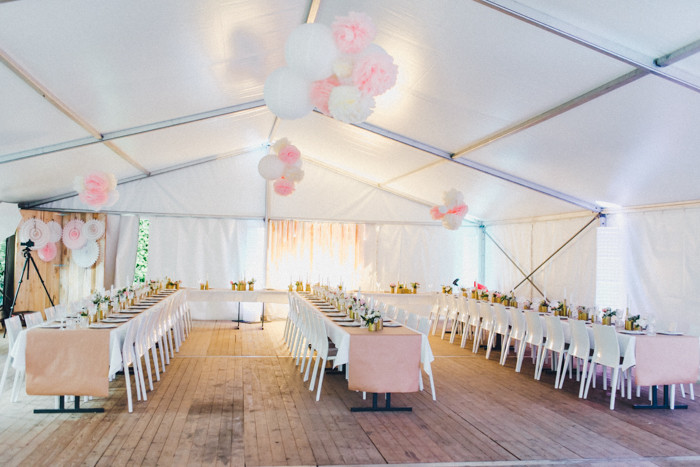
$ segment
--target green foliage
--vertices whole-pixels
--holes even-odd
[[[134,281],[137,282],[146,282],[149,242],[149,236],[150,222],[144,218],[139,221],[139,233],[135,268]]]
[[[4,281],[5,268],[6,250],[6,241],[0,241],[0,288],[3,287]],[[4,294],[0,293],[0,307],[3,302],[3,295]]]

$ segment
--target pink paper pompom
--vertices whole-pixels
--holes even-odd
[[[291,165],[296,163],[300,158],[300,152],[296,146],[290,144],[282,148],[278,154],[278,158],[286,164]]]
[[[463,217],[467,214],[468,210],[468,206],[465,204],[461,204],[456,206],[448,211],[449,214],[454,214]]]
[[[107,203],[109,199],[109,192],[105,191],[92,191],[86,190],[79,194],[80,200],[89,206],[99,209],[99,208]]]
[[[397,77],[398,69],[391,56],[379,46],[372,45],[369,50],[361,55],[356,59],[352,74],[352,81],[354,85],[358,87],[363,94],[371,96],[377,96],[382,94],[395,85]]]
[[[347,16],[341,17],[336,17],[332,25],[332,32],[336,45],[341,52],[346,53],[355,54],[361,52],[373,41],[376,34],[376,28],[371,18],[364,13],[350,12]]]
[[[314,106],[325,115],[330,115],[330,112],[328,108],[328,103],[330,94],[333,88],[340,85],[340,82],[334,74],[329,77],[322,80],[315,81],[311,84],[310,95],[311,100]]]
[[[430,209],[430,211],[431,217],[435,220],[439,220],[441,219],[446,215],[440,211],[440,207],[438,206],[434,206],[434,207]]]
[[[295,188],[294,183],[284,178],[281,178],[276,180],[273,184],[273,188],[276,193],[282,196],[287,196],[294,192]]]
[[[92,172],[84,178],[84,182],[85,191],[94,192],[105,192],[111,189],[111,181],[107,173],[99,172]]]

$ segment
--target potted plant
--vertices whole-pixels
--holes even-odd
[[[416,282],[412,282],[414,283],[411,283],[413,290],[413,294],[417,294],[417,290],[420,285],[420,283]]]
[[[230,281],[231,287],[233,291],[236,291],[238,288],[238,282]]]
[[[254,291],[254,284],[256,280],[254,279],[256,278],[252,278],[252,279],[248,281],[248,290],[250,291]]]

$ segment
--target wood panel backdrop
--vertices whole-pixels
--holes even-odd
[[[32,256],[50,295],[55,304],[66,303],[86,297],[93,291],[104,287],[104,268],[105,234],[97,241],[100,250],[97,262],[89,268],[81,268],[71,260],[71,251],[61,241],[57,243],[57,255],[51,262],[45,262],[39,258],[38,252],[32,250]],[[36,311],[42,311],[51,305],[33,266],[29,263],[26,268],[30,270],[28,280],[26,270],[19,295],[15,307],[15,311],[31,310]],[[61,213],[45,211],[21,210],[23,221],[33,217],[47,223],[53,220],[63,226],[73,219],[79,219],[85,222],[91,219],[98,219],[106,224],[107,218],[106,214],[92,213]],[[19,235],[17,235],[15,246],[15,292],[25,261],[20,243]]]

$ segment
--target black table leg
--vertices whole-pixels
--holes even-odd
[[[75,400],[74,408],[70,409],[65,406],[65,400],[64,396],[59,396],[59,409],[35,409],[34,413],[38,414],[43,413],[100,413],[104,412],[104,408],[80,408],[80,396],[74,396]]]
[[[634,407],[636,409],[671,409],[669,397],[669,386],[664,384],[663,391],[663,404],[658,404],[657,387],[656,385],[649,388],[652,392],[652,403],[649,405],[635,404]],[[674,404],[674,409],[686,409],[689,407],[685,404]]]
[[[395,407],[391,406],[391,393],[386,393],[386,402],[385,407],[378,407],[378,394],[373,392],[372,399],[372,407],[352,407],[350,412],[374,412],[397,411],[412,411],[412,407]]]

